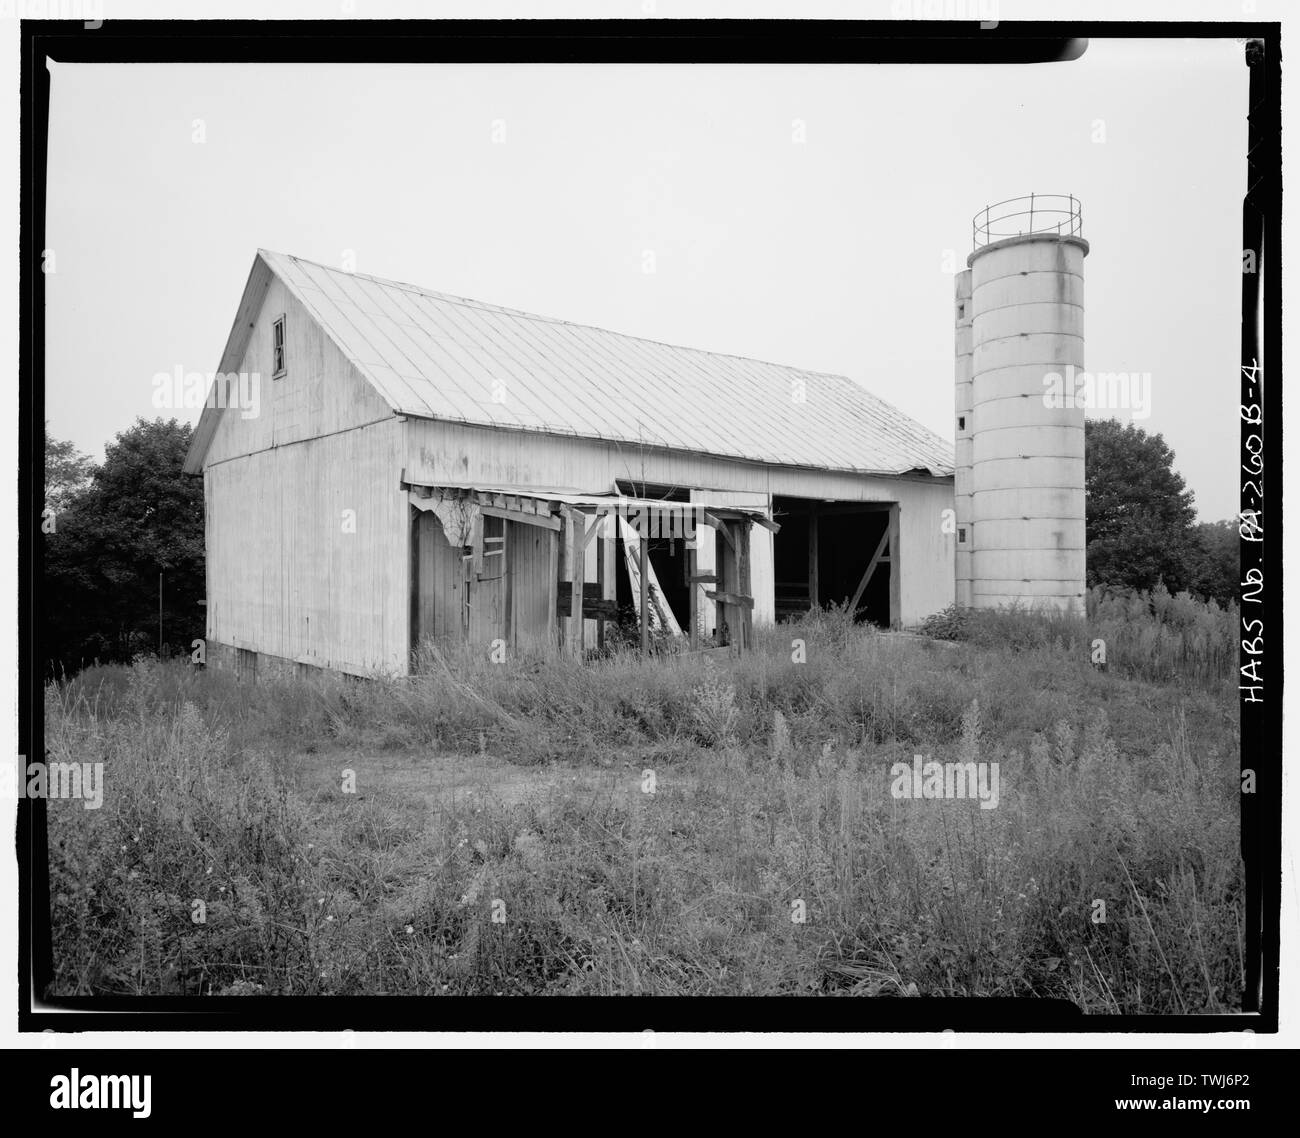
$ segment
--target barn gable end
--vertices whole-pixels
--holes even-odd
[[[233,372],[256,378],[259,396],[256,416],[247,415],[245,408],[215,406],[204,410],[193,458],[208,466],[230,458],[356,428],[391,417],[392,410],[322,326],[308,296],[305,300],[275,273],[267,271],[264,278],[256,265],[238,318],[243,326],[235,329],[220,369],[225,376]],[[275,377],[273,325],[282,316],[284,321],[286,367],[283,375]],[[207,435],[206,449],[199,455],[200,434]]]
[[[310,302],[279,277],[258,254],[219,370],[249,375],[259,393],[255,406],[205,407],[185,469],[203,473],[205,485],[207,568],[207,636],[213,661],[222,663],[222,654],[256,653],[262,668],[269,662],[352,671],[405,671],[408,642],[408,508],[399,492],[401,422],[319,322]],[[283,371],[276,375],[274,325],[284,318]]]

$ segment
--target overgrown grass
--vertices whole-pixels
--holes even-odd
[[[130,669],[95,669],[47,692],[48,759],[105,762],[104,807],[50,802],[52,916],[59,992],[1019,995],[1068,997],[1090,1012],[1213,1012],[1237,1007],[1242,975],[1235,682],[1213,676],[1211,621],[1147,597],[1145,615],[1100,597],[1078,629],[1025,614],[1006,615],[1002,635],[981,615],[957,644],[879,634],[826,613],[758,633],[756,650],[740,660],[666,654],[643,660],[623,651],[586,665],[563,659],[490,662],[484,654],[461,652],[414,680],[361,682],[335,677],[241,686],[228,674],[142,660]],[[319,775],[383,754],[508,759],[536,781],[532,794],[483,806],[371,783],[354,795]],[[1000,805],[892,797],[890,767],[920,752],[927,760],[999,763]],[[565,790],[557,769],[602,772],[604,790],[586,795]],[[1091,666],[1090,642],[1101,634],[1109,645],[1108,670]]]
[[[926,619],[918,631],[936,639],[968,642],[987,647],[1030,648],[1057,645],[1072,653],[1095,654],[1100,640],[1100,662],[1127,675],[1160,683],[1189,682],[1215,687],[1235,677],[1241,624],[1238,605],[1222,609],[1214,601],[1199,601],[1183,591],[1175,595],[1160,585],[1149,592],[1122,591],[1096,587],[1087,591],[1086,618],[1024,609],[964,610],[952,606]]]

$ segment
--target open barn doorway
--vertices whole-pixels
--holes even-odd
[[[789,620],[812,609],[835,605],[852,606],[854,620],[894,628],[899,622],[898,508],[896,503],[870,503],[773,497],[774,518],[782,526],[774,541],[775,608],[777,621]]]
[[[671,612],[679,629],[687,628],[689,601],[686,548],[683,539],[653,538],[647,542],[647,552],[655,583],[664,603]],[[621,534],[617,540],[617,555],[615,560],[616,588],[615,593],[620,619],[624,624],[634,627],[636,623],[636,600],[633,594],[639,590],[639,577],[634,586],[625,540]],[[634,555],[630,560],[634,566],[636,562]]]
[[[660,536],[651,536],[647,542],[648,561],[663,604],[671,613],[677,629],[687,629],[690,603],[685,540],[681,536],[661,536],[671,527],[662,523],[654,529]],[[635,630],[637,622],[635,593],[639,592],[639,575],[634,582],[635,569],[630,566],[627,548],[621,531],[616,530],[615,595],[621,626]],[[647,501],[682,504],[690,501],[689,488],[619,478],[616,483],[618,490],[629,497]],[[664,623],[652,615],[652,623],[657,629]]]

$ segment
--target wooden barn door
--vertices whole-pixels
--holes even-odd
[[[412,647],[416,649],[426,640],[432,639],[437,643],[455,643],[464,636],[463,609],[463,575],[461,551],[449,543],[438,519],[431,511],[417,511],[412,522],[412,606],[411,619]]]
[[[506,546],[506,566],[509,594],[510,638],[512,644],[520,653],[546,649],[553,640],[554,604],[552,589],[555,576],[556,531],[536,525],[512,521],[507,523]]]
[[[506,548],[506,523],[504,519],[484,514],[481,519],[481,553],[478,559],[478,568],[471,572],[468,601],[469,615],[469,641],[476,646],[491,647],[493,640],[508,640],[509,635]]]

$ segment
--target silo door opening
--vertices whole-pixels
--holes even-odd
[[[887,628],[899,625],[898,556],[898,510],[896,504],[846,502],[774,497],[774,519],[782,526],[774,541],[775,610],[778,622],[793,619],[813,609],[834,605],[852,607],[854,620]]]

